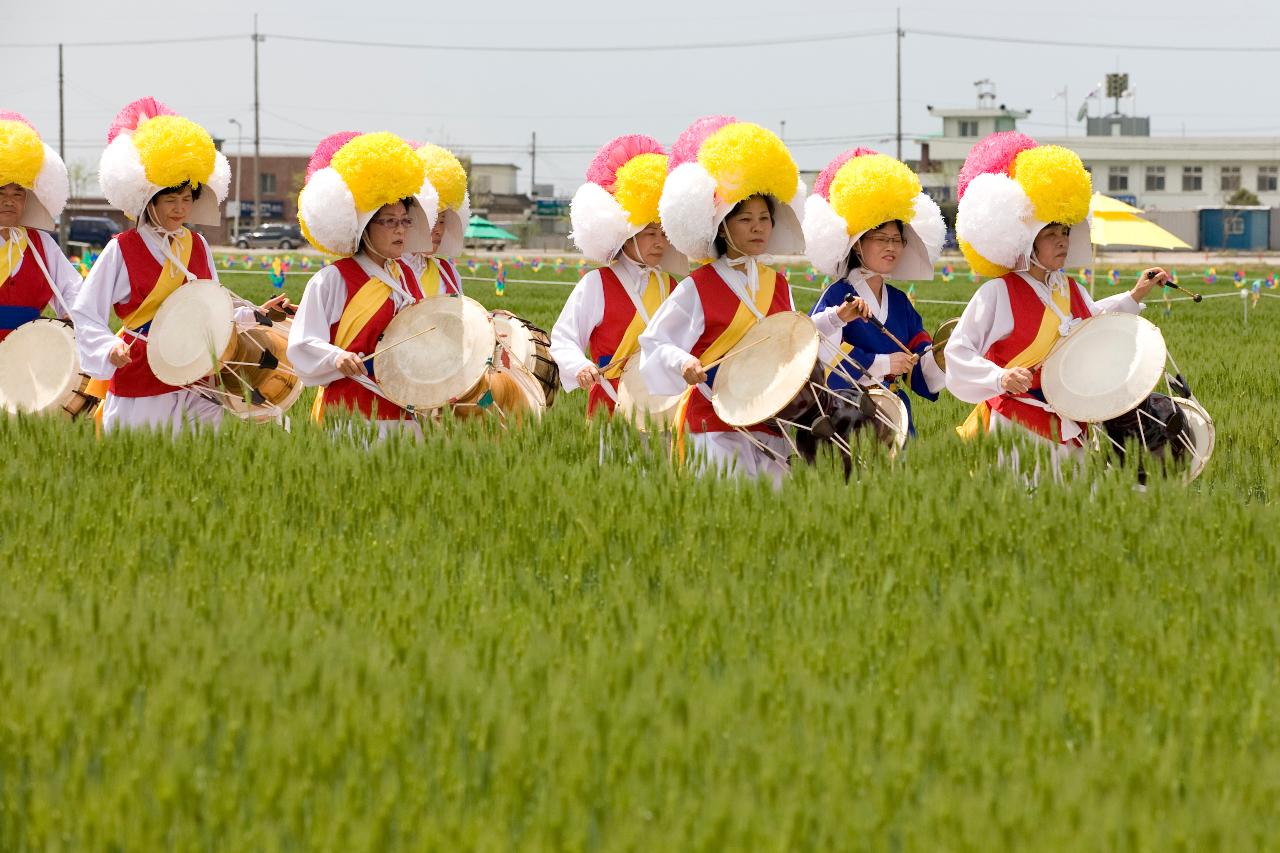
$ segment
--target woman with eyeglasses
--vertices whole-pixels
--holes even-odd
[[[327,411],[344,410],[377,421],[383,433],[393,429],[419,430],[412,416],[369,387],[376,374],[371,356],[383,331],[398,312],[424,298],[417,274],[403,258],[415,252],[431,252],[438,197],[421,158],[407,142],[389,133],[345,134],[325,138],[313,154],[299,199],[299,219],[306,237],[316,249],[342,258],[318,271],[307,284],[291,329],[287,355],[306,386],[322,386],[312,411],[313,420],[322,422]]]
[[[816,270],[837,280],[827,288],[810,313],[815,317],[854,298],[864,301],[876,323],[859,319],[844,325],[823,356],[831,369],[827,385],[834,390],[849,389],[855,380],[861,386],[883,385],[899,395],[911,412],[907,386],[921,398],[934,402],[945,385],[945,373],[927,353],[933,342],[906,293],[890,284],[889,280],[931,280],[946,230],[938,207],[921,189],[918,177],[902,162],[867,149],[854,149],[835,158],[815,181],[815,192],[806,202],[804,225],[807,254]],[[909,431],[915,434],[914,418]]]

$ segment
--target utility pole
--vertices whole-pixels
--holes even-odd
[[[780,139],[785,143],[786,124],[786,120],[782,119],[780,122]]]
[[[530,152],[531,162],[531,197],[536,197],[536,131],[532,131]]]
[[[904,36],[901,26],[901,11],[899,6],[897,12],[897,19],[895,31],[896,55],[896,156],[898,160],[902,160],[902,144],[903,140],[902,125],[902,54],[901,47]]]
[[[254,118],[253,192],[254,196],[254,212],[253,221],[256,229],[261,223],[260,172],[260,106],[259,83],[259,43],[263,40],[258,31],[258,17],[256,12],[254,16],[253,49]]]
[[[66,163],[65,146],[64,78],[63,63],[63,43],[58,43],[58,93],[59,115],[59,144],[58,149],[60,158]],[[60,245],[65,249],[69,228],[69,212],[65,211],[59,217],[58,229]]]
[[[228,121],[237,127],[237,139],[235,173],[235,197],[234,201],[235,211],[235,217],[233,221],[233,239],[238,239],[240,233],[241,211],[241,191],[243,176],[241,169],[243,132],[242,124],[238,119],[232,118]]]

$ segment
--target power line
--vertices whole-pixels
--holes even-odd
[[[24,42],[0,43],[0,48],[8,49],[27,48],[56,48],[60,46],[68,48],[75,47],[113,47],[200,43],[244,40],[250,38],[250,34],[243,34],[141,39],[104,41],[56,42]]]
[[[1133,43],[1117,43],[1044,39],[929,30],[905,29],[905,34],[948,39],[1026,45],[1134,51],[1167,52],[1171,53],[1192,52],[1219,53],[1225,52],[1238,53],[1271,53],[1280,52],[1280,45],[1268,46],[1208,45],[1174,45],[1137,42]]]

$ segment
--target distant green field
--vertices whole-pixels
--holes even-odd
[[[994,462],[995,448],[962,444],[951,432],[968,408],[952,399],[916,407],[921,436],[895,464],[872,452],[848,485],[833,464],[799,469],[783,488],[692,478],[622,424],[587,424],[581,395],[562,396],[543,422],[500,435],[475,424],[445,424],[419,444],[335,438],[295,415],[291,431],[232,423],[216,435],[94,437],[90,425],[0,418],[5,485],[0,530],[0,850],[925,850],[1268,849],[1280,839],[1280,508],[1280,412],[1276,374],[1280,300],[1263,297],[1244,325],[1242,301],[1231,296],[1147,309],[1217,424],[1218,449],[1204,476],[1190,487],[1159,480],[1139,494],[1128,471],[1106,470],[1031,494]],[[569,288],[511,282],[500,299],[489,282],[467,283],[468,294],[549,328]],[[916,288],[928,326],[956,315],[974,288],[965,277]],[[228,273],[223,280],[250,299],[270,295],[265,277]],[[1196,282],[1209,295],[1234,289]],[[796,290],[805,308],[817,292]]]

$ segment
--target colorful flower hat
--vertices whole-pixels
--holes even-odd
[[[432,249],[431,231],[435,224],[440,197],[426,174],[426,164],[409,143],[390,132],[360,133],[344,132],[329,136],[321,141],[309,162],[304,186],[299,195],[298,217],[303,234],[316,249],[334,256],[351,256],[359,251],[361,239],[369,222],[384,205],[413,197],[422,211],[412,211],[413,225],[406,237],[405,253],[430,253]]]
[[[443,216],[445,220],[445,229],[439,246],[434,247],[433,254],[449,258],[458,257],[463,252],[465,231],[469,224],[471,212],[466,171],[457,157],[447,149],[433,144],[414,145],[418,155],[426,165],[426,177],[439,195],[437,218]]]
[[[671,151],[668,174],[658,206],[664,229],[676,248],[692,259],[715,258],[714,240],[721,224],[735,204],[755,194],[769,195],[776,201],[772,235],[767,250],[770,254],[801,254],[805,248],[800,216],[806,191],[795,163],[782,141],[768,129],[727,116],[708,116],[696,121],[679,136]]]
[[[99,177],[104,196],[110,204],[135,221],[140,219],[149,203],[160,190],[186,183],[206,189],[194,203],[188,221],[195,225],[217,226],[223,224],[219,208],[228,196],[231,175],[228,160],[215,148],[212,138],[200,125],[176,114],[165,105],[151,98],[142,98],[127,105],[117,114],[108,131],[107,146],[100,159]]]
[[[29,192],[20,226],[52,231],[67,201],[69,189],[67,169],[63,161],[53,149],[43,142],[38,133],[26,118],[15,112],[0,111],[0,187],[13,183],[22,187]]]
[[[660,221],[659,204],[668,170],[668,156],[657,141],[645,135],[628,135],[614,139],[599,150],[589,166],[586,175],[587,180],[575,193],[570,206],[571,238],[588,260],[598,263],[607,263],[615,258],[626,242],[650,224]],[[673,245],[669,245],[660,265],[667,271],[682,277],[688,273],[688,259]]]
[[[1001,277],[1011,271],[1028,270],[1035,238],[1045,226],[1056,223],[1071,227],[1066,267],[1089,266],[1091,259],[1089,212],[1092,190],[1090,177],[1077,154],[1061,146],[1041,145],[1021,133],[1010,131],[991,134],[973,146],[958,176],[957,237],[961,250],[975,272],[986,277]]]
[[[803,223],[807,257],[819,273],[839,280],[848,274],[851,248],[865,233],[893,220],[902,222],[905,245],[889,276],[897,280],[931,280],[945,237],[945,225],[937,204],[923,192],[917,175],[903,163],[893,158],[865,148],[857,148],[839,155],[818,175],[812,195],[806,200]]]

